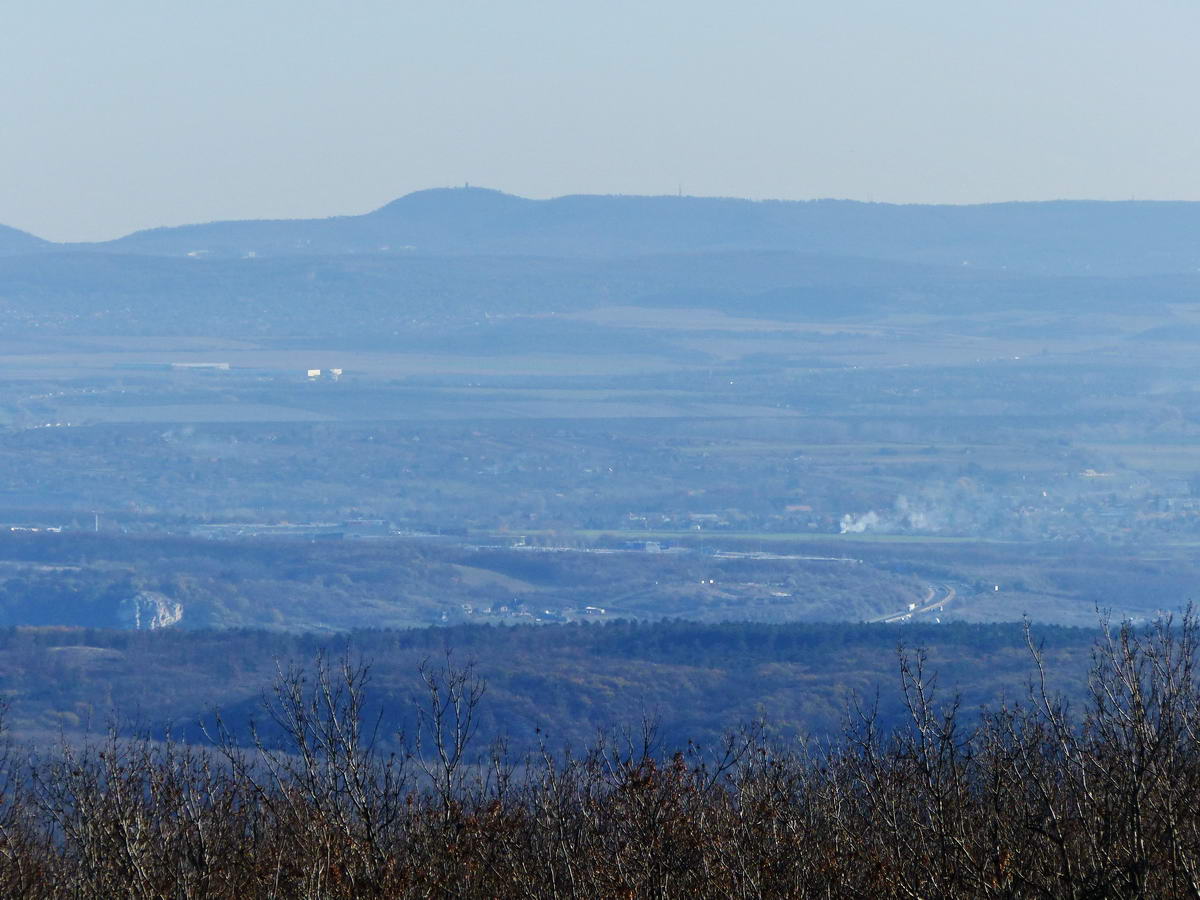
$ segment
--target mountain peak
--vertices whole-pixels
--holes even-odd
[[[49,246],[49,242],[32,234],[8,226],[0,225],[0,254],[11,254],[32,251]]]
[[[467,185],[463,187],[425,189],[407,194],[377,209],[371,215],[418,214],[424,216],[432,214],[443,214],[449,217],[459,218],[465,214],[507,212],[536,202],[497,190]]]

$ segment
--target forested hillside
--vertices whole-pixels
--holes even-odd
[[[71,629],[9,629],[0,631],[0,662],[11,707],[10,722],[19,735],[103,733],[113,720],[122,731],[139,725],[156,732],[169,725],[177,735],[200,740],[199,724],[219,708],[228,723],[263,722],[261,702],[281,667],[310,665],[319,653],[371,664],[371,716],[382,711],[389,725],[381,740],[393,741],[395,731],[412,731],[418,668],[425,662],[441,665],[448,650],[455,665],[471,664],[488,689],[478,713],[483,743],[504,737],[515,750],[532,749],[539,741],[586,746],[600,729],[639,727],[643,719],[654,720],[667,747],[695,740],[709,745],[730,729],[761,720],[776,737],[837,733],[852,702],[879,703],[880,725],[889,729],[904,721],[897,685],[899,645],[925,646],[945,692],[960,691],[968,711],[1023,696],[1032,661],[1021,625],[913,627],[900,633],[887,625],[780,625],[611,622],[517,627],[472,626],[396,631],[363,631],[340,637],[284,635],[246,630],[227,632],[123,632]],[[1077,697],[1097,630],[1046,627],[1036,630],[1057,685]]]

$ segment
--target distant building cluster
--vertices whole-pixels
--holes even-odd
[[[343,374],[343,368],[331,368],[327,369],[315,368],[309,368],[306,373],[309,381],[317,381],[322,380],[339,381]]]

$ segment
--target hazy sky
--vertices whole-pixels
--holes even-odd
[[[376,0],[104,0],[0,2],[0,222],[58,240],[110,238],[137,228],[225,218],[322,216],[366,211],[410,190],[468,182],[537,198],[570,193],[674,193],[803,199],[830,196],[893,201],[965,202],[1062,197],[1200,199],[1200,122],[1195,94],[1200,80],[1200,4],[1193,0],[878,0],[704,2],[700,0],[491,0],[487,2]]]

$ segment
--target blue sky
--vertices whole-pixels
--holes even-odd
[[[363,212],[414,189],[470,182],[536,198],[571,193],[675,193],[799,199],[830,196],[896,202],[971,202],[1058,197],[1200,199],[1200,124],[1193,92],[1200,81],[1200,3],[1094,0],[759,2],[719,3],[702,0],[442,2],[283,0],[180,2],[173,0],[44,0],[0,7],[0,221],[57,240],[105,239],[142,227],[227,218],[314,216]]]

